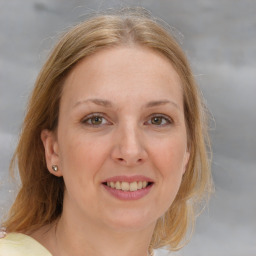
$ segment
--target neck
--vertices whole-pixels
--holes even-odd
[[[60,255],[65,256],[104,256],[114,255],[119,256],[148,256],[148,250],[154,227],[154,225],[145,229],[137,231],[118,231],[95,226],[88,223],[82,225],[76,226],[66,221],[63,215],[57,224],[55,231],[55,235],[56,247],[52,256]]]
[[[152,222],[144,220],[143,217],[139,218],[138,219],[138,214],[130,215],[130,213],[136,212],[136,209],[131,211],[126,212],[122,210],[126,217],[119,212],[113,212],[117,216],[112,218],[108,215],[108,213],[95,216],[73,205],[71,200],[66,205],[64,199],[63,211],[61,217],[53,224],[49,227],[44,227],[31,235],[39,241],[42,245],[46,247],[53,256],[113,256],[148,256],[150,242],[152,237],[156,222]],[[133,220],[132,216],[135,216],[134,221]],[[143,216],[143,212],[140,214]]]

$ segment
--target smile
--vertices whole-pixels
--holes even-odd
[[[149,194],[152,189],[154,185],[154,181],[153,180],[149,178],[144,176],[137,175],[135,176],[130,177],[124,176],[116,176],[108,179],[103,182],[102,181],[103,188],[104,187],[106,192],[112,196],[120,200],[137,200],[142,198]]]
[[[110,187],[114,189],[125,191],[135,191],[140,190],[146,188],[149,184],[150,186],[151,182],[143,181],[135,181],[130,183],[125,181],[118,181],[114,182],[113,181],[105,183],[108,187]]]

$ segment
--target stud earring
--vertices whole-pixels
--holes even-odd
[[[54,172],[57,172],[58,170],[58,166],[56,165],[52,165],[52,168]]]

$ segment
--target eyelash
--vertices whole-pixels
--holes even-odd
[[[152,125],[156,127],[163,127],[169,125],[173,123],[173,120],[169,117],[165,115],[161,114],[154,114],[150,116],[148,121],[145,123],[152,121],[153,118],[161,118],[163,121],[164,119],[166,123],[164,124],[156,125],[151,123],[151,126]],[[146,124],[149,125],[150,125],[150,124]]]
[[[104,125],[106,124],[102,124],[96,125],[92,123],[92,119],[96,117],[101,118],[105,120],[106,120],[106,122],[110,124],[110,122],[105,118],[104,114],[100,113],[95,113],[91,114],[85,117],[81,122],[86,125],[94,127],[99,127],[103,125]],[[91,123],[87,122],[90,120]]]
[[[111,125],[111,122],[109,122],[103,113],[94,113],[85,117],[81,122],[82,123],[89,126],[96,127],[96,128],[101,126],[104,125]],[[153,114],[147,118],[149,119],[143,124],[148,125],[152,125],[156,127],[163,127],[169,125],[173,123],[173,120],[169,117],[165,115],[161,114]],[[155,125],[157,124],[148,123],[154,118],[162,118],[163,121],[164,119],[166,123],[165,124]],[[102,124],[102,123],[98,125],[92,123],[92,119],[97,117],[105,120],[106,123]]]

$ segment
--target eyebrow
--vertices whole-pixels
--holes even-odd
[[[97,105],[107,107],[113,107],[113,104],[108,100],[100,99],[94,98],[96,99],[89,99],[76,102],[74,106],[72,107],[74,108],[81,104],[88,103],[86,102],[91,102]],[[164,100],[152,101],[149,102],[142,107],[149,108],[164,105],[169,104],[173,105],[175,108],[180,109],[178,105],[178,104],[173,101],[172,101],[165,99]]]
[[[179,108],[178,104],[173,101],[167,100],[160,100],[158,101],[153,101],[149,102],[144,106],[147,108],[158,106],[163,105],[170,104],[177,108],[178,110]]]
[[[97,105],[103,106],[106,107],[112,107],[113,105],[110,101],[101,99],[89,99],[85,100],[76,102],[74,106],[72,107],[74,108],[79,105],[82,104],[89,102],[91,102]]]

